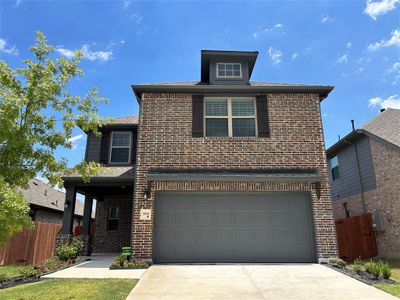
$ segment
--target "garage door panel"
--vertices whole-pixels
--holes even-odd
[[[154,262],[315,262],[314,238],[312,227],[311,199],[306,193],[220,193],[211,194],[205,193],[191,193],[157,194],[155,206],[155,217],[153,249]]]

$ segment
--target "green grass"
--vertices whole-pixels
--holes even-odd
[[[22,266],[10,265],[6,265],[4,266],[0,266],[0,276],[3,276],[7,278],[14,278],[22,276],[21,270],[22,271],[24,270],[22,269],[27,269],[32,267],[30,266]]]
[[[54,300],[69,299],[101,300],[110,299],[125,299],[135,285],[139,281],[132,279],[47,279],[34,283],[26,284],[1,290],[0,291],[0,299],[14,299],[18,300],[29,299]]]
[[[385,260],[392,266],[392,279],[393,279],[400,282],[400,259],[382,259]]]
[[[400,297],[400,284],[394,284],[380,283],[373,286],[395,296]]]

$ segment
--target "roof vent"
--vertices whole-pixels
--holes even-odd
[[[44,192],[44,195],[47,196],[47,188]]]
[[[380,111],[381,113],[385,111],[385,108],[382,108]]]

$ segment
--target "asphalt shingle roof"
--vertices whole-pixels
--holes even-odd
[[[114,166],[112,167],[104,167],[103,171],[96,175],[90,177],[93,178],[106,178],[125,179],[131,179],[133,180],[135,173],[135,167],[131,166],[127,166],[123,167]],[[78,174],[73,174],[69,175],[64,177],[65,178],[80,178],[82,177]]]
[[[132,116],[119,117],[115,118],[111,118],[115,123],[116,124],[138,124],[138,116],[136,115],[130,115]]]
[[[26,199],[30,204],[54,210],[60,211],[64,211],[65,193],[62,192],[54,188],[38,179],[35,178],[29,181],[27,189],[21,191]],[[77,199],[75,207],[75,214],[83,217],[83,203],[78,200]]]
[[[379,137],[395,145],[400,147],[400,109],[393,109],[389,108],[384,111],[368,122],[361,127],[364,130],[370,132],[370,133]]]

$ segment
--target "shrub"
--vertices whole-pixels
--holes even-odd
[[[359,257],[355,259],[353,263],[353,264],[357,266],[361,266],[363,267],[365,266],[365,262],[363,260],[362,261],[360,257]]]
[[[331,264],[333,266],[340,268],[342,268],[346,266],[346,262],[343,260],[339,258],[334,257],[330,257],[332,258],[329,258],[329,264]]]
[[[138,269],[145,269],[149,268],[149,265],[145,262],[138,261],[128,262],[128,267]]]
[[[367,263],[366,262],[365,268],[368,273],[374,276],[375,279],[378,279],[381,273],[381,266],[379,262],[371,261]]]
[[[21,266],[20,268],[19,266],[18,272],[20,273],[21,277],[28,277],[35,276],[37,275],[37,271],[35,267],[33,266]]]
[[[66,266],[68,265],[65,261],[61,261],[57,256],[54,256],[44,261],[42,267],[42,271],[45,272],[50,272]]]
[[[7,276],[4,274],[0,274],[0,283],[4,282],[8,280]]]
[[[76,259],[79,253],[83,248],[84,246],[84,242],[82,238],[78,237],[74,237],[69,245],[63,245],[56,248],[56,256],[60,259],[65,261],[68,260],[72,260]]]
[[[76,248],[78,253],[84,248],[85,243],[81,237],[73,237],[71,242],[70,245]]]
[[[56,248],[56,255],[60,260],[64,260],[64,261],[76,259],[78,255],[78,251],[77,250],[74,246],[70,245],[63,245]]]
[[[364,266],[362,265],[356,264],[353,266],[353,270],[358,274],[361,274],[365,272],[366,271]]]
[[[384,278],[387,279],[389,279],[391,277],[392,273],[392,269],[390,265],[386,262],[380,261],[380,269]]]

